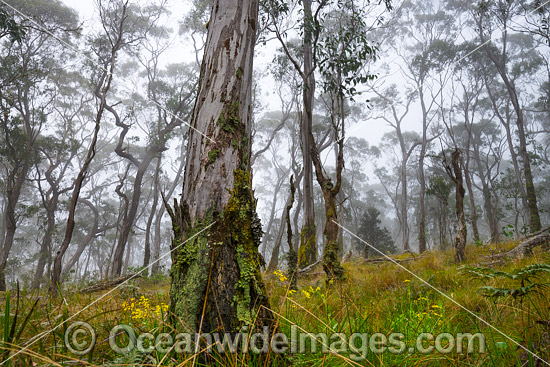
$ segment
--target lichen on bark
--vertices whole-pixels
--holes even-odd
[[[193,332],[197,323],[197,317],[202,306],[201,300],[205,291],[208,278],[208,273],[203,270],[209,266],[209,243],[206,231],[199,233],[212,223],[212,214],[207,215],[205,220],[197,222],[193,228],[185,229],[188,225],[185,221],[184,210],[175,200],[175,213],[170,209],[170,214],[172,218],[174,237],[172,245],[171,285],[170,290],[170,306],[171,324],[180,326],[180,331]]]
[[[249,325],[253,319],[250,312],[252,299],[252,295],[259,297],[265,297],[260,269],[260,262],[258,248],[263,234],[260,221],[256,213],[256,204],[252,193],[250,172],[238,168],[234,173],[234,188],[230,199],[224,211],[223,220],[227,235],[230,241],[237,246],[237,261],[239,269],[239,279],[235,286],[235,294],[233,299],[236,305],[237,318],[242,324]]]
[[[303,267],[312,264],[315,260],[317,254],[315,253],[316,235],[316,230],[315,226],[304,226],[301,231],[300,236],[301,239],[300,244],[301,242],[298,252],[298,260],[299,266]]]
[[[249,170],[237,169],[234,173],[234,184],[229,201],[221,213],[215,213],[210,209],[206,218],[191,227],[187,225],[184,205],[176,203],[177,211],[169,211],[172,218],[174,235],[171,275],[170,306],[173,317],[170,323],[185,331],[195,332],[199,329],[203,308],[207,311],[214,311],[215,315],[204,321],[204,331],[216,330],[222,324],[226,332],[236,332],[246,325],[250,325],[259,311],[261,306],[268,306],[266,291],[261,277],[259,247],[263,233],[260,220],[256,212],[256,205],[251,186],[251,176]],[[226,304],[225,309],[217,310],[218,304]],[[213,226],[198,235],[195,235],[210,225]],[[218,319],[224,321],[219,324]]]

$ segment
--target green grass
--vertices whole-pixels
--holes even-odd
[[[298,292],[288,291],[288,279],[280,274],[264,274],[270,297],[272,310],[278,319],[280,331],[290,336],[293,323],[301,331],[313,333],[344,333],[348,339],[352,333],[366,333],[368,337],[356,336],[356,353],[287,353],[282,360],[270,355],[262,360],[253,354],[224,356],[214,353],[205,361],[192,353],[183,354],[154,352],[148,360],[136,352],[126,356],[115,353],[109,345],[109,332],[117,324],[129,324],[137,332],[148,332],[155,336],[172,330],[165,322],[168,302],[168,279],[142,280],[114,292],[70,320],[71,316],[107,292],[84,294],[66,289],[61,300],[52,300],[42,294],[36,307],[32,307],[39,295],[22,291],[18,299],[14,292],[6,293],[0,301],[0,329],[3,335],[0,341],[0,361],[13,357],[3,366],[46,366],[105,365],[196,366],[210,364],[237,366],[287,365],[307,366],[542,366],[510,340],[470,314],[453,301],[465,307],[517,342],[550,361],[550,345],[548,341],[550,313],[549,293],[544,289],[521,299],[511,297],[495,298],[485,297],[478,289],[483,286],[506,287],[513,284],[501,279],[475,280],[460,270],[453,262],[453,251],[435,251],[402,265],[447,295],[451,301],[393,263],[369,264],[359,261],[345,264],[348,279],[343,283],[326,286],[320,267],[298,280]],[[408,353],[408,348],[415,345],[417,335],[424,332],[435,334],[484,333],[487,353],[455,353]],[[96,347],[88,354],[83,356],[74,355],[64,344],[64,333],[73,321],[85,321],[93,327],[97,335]],[[401,333],[406,346],[405,353],[394,354],[387,351],[378,355],[360,346],[374,333]],[[485,247],[471,246],[467,248],[467,264],[477,266],[493,253],[506,250],[516,245],[512,242]],[[539,250],[529,257],[520,260],[512,259],[494,268],[508,272],[532,264],[550,262],[550,255]],[[545,283],[550,282],[549,274],[543,274],[536,282]],[[115,339],[122,345],[128,338],[118,334]],[[32,338],[57,327],[54,331],[39,339]],[[312,340],[305,337],[306,344],[311,345]],[[366,359],[354,358],[363,353]],[[77,343],[86,339],[78,336]]]

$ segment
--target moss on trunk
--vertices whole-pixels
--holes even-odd
[[[298,262],[301,268],[311,264],[315,262],[317,256],[316,249],[316,230],[315,226],[304,226],[301,231],[300,236],[300,246],[298,252]]]
[[[172,248],[177,248],[172,255],[170,303],[172,315],[171,324],[189,332],[209,332],[222,329],[226,332],[236,332],[244,326],[250,326],[256,318],[256,312],[262,312],[261,319],[272,327],[272,315],[263,306],[269,308],[268,301],[260,270],[260,256],[258,250],[262,234],[261,224],[256,212],[256,202],[252,194],[250,173],[246,170],[239,169],[234,172],[234,186],[228,203],[220,214],[209,211],[205,219],[186,229],[186,218],[184,205],[180,203],[175,213],[170,210],[173,222],[174,238]],[[210,229],[195,235],[210,225]]]

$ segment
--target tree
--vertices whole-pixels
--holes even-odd
[[[407,93],[405,101],[401,102],[396,85],[393,84],[383,91],[379,91],[378,88],[373,87],[372,90],[377,96],[373,101],[377,107],[381,107],[383,114],[377,117],[381,118],[390,126],[395,130],[395,134],[386,134],[383,139],[388,141],[387,147],[398,145],[400,151],[398,175],[398,180],[396,190],[400,187],[400,196],[395,195],[396,199],[399,203],[396,209],[398,220],[400,225],[401,241],[402,251],[410,251],[409,236],[410,229],[408,218],[408,210],[409,204],[408,195],[409,189],[407,173],[410,171],[409,160],[414,151],[421,143],[421,139],[414,133],[407,132],[402,130],[403,121],[409,112],[411,103],[415,97],[414,93]],[[403,112],[398,111],[400,108],[402,104]],[[386,111],[390,112],[388,117]]]
[[[51,290],[53,294],[57,294],[62,272],[64,256],[70,246],[75,226],[75,214],[81,191],[88,173],[89,168],[96,154],[96,147],[102,119],[105,111],[112,111],[111,107],[107,105],[107,96],[111,88],[113,80],[113,74],[116,65],[117,55],[123,46],[134,42],[132,37],[125,38],[127,34],[125,24],[128,20],[128,2],[112,3],[106,6],[99,1],[100,11],[103,22],[104,28],[107,33],[104,37],[99,37],[94,40],[94,51],[102,68],[96,76],[94,94],[99,103],[94,120],[94,128],[91,140],[81,167],[74,181],[68,211],[67,223],[63,240],[55,256],[53,269],[51,277]]]
[[[315,73],[317,66],[315,51],[319,38],[319,16],[323,8],[327,6],[327,2],[321,2],[316,10],[312,11],[312,0],[302,0],[302,7],[303,14],[301,28],[302,41],[301,54],[296,55],[286,40],[286,31],[282,30],[281,20],[290,16],[290,10],[286,1],[274,0],[266,3],[266,9],[269,16],[269,24],[268,29],[276,35],[293,67],[300,76],[302,81],[302,105],[300,129],[304,172],[302,192],[303,196],[304,222],[300,236],[301,240],[298,255],[299,265],[304,266],[314,263],[317,257],[317,245],[315,219],[313,187],[313,167],[311,153],[312,142],[311,138],[312,132],[313,110],[316,84]]]
[[[435,211],[435,218],[437,221],[439,231],[439,244],[441,249],[446,248],[446,234],[448,214],[447,215],[448,199],[453,185],[447,181],[443,176],[432,176],[429,180],[429,184],[425,193],[429,196],[434,196],[437,201],[437,208]]]
[[[11,43],[16,41],[21,42],[22,38],[25,34],[25,29],[19,25],[18,25],[16,21],[6,8],[2,5],[0,5],[0,39],[6,36],[9,36]]]
[[[381,212],[375,207],[368,207],[361,218],[358,234],[359,237],[383,254],[394,253],[397,251],[393,240],[389,231],[385,228],[380,227],[381,223],[380,216]],[[360,241],[358,244],[358,249],[364,258],[367,258],[369,253],[369,247]],[[375,256],[380,254],[377,252],[373,252]]]
[[[76,33],[64,30],[77,28],[78,18],[76,13],[60,3],[43,0],[34,2],[20,1],[14,4],[17,7],[24,8],[27,13],[36,17],[36,23],[49,30],[49,34],[35,28],[28,30],[20,42],[5,43],[1,45],[2,55],[0,59],[0,107],[1,111],[0,124],[2,139],[0,148],[4,157],[3,164],[5,174],[3,218],[4,222],[2,235],[0,239],[0,290],[5,290],[5,266],[13,244],[20,214],[18,204],[22,190],[27,180],[31,168],[40,160],[38,150],[39,136],[50,112],[58,89],[49,87],[53,78],[63,73],[63,64],[67,58],[67,53],[59,48],[59,43],[51,35],[68,40]]]
[[[481,1],[477,4],[474,14],[478,35],[484,51],[497,71],[506,88],[515,113],[517,130],[519,141],[519,154],[522,160],[526,196],[529,213],[529,221],[531,232],[538,232],[541,228],[541,224],[531,165],[531,159],[527,150],[527,140],[524,113],[515,81],[514,72],[509,70],[510,57],[508,53],[510,40],[508,34],[512,18],[521,9],[521,2],[500,0],[493,2]],[[495,27],[500,27],[502,31],[501,49],[496,49],[491,41],[492,32]]]
[[[157,167],[154,180],[156,184],[155,197],[158,189],[158,172],[162,153],[167,150],[166,143],[175,128],[181,125],[182,121],[186,120],[185,115],[190,113],[188,106],[191,98],[194,94],[195,83],[192,76],[187,81],[177,80],[182,84],[174,91],[170,91],[170,86],[164,85],[158,74],[161,72],[157,70],[158,56],[162,51],[148,44],[149,52],[151,56],[149,60],[140,60],[145,67],[148,79],[147,86],[148,99],[153,101],[156,107],[155,116],[150,120],[155,121],[150,127],[147,145],[143,154],[132,153],[126,144],[129,139],[126,137],[135,121],[126,122],[115,109],[110,106],[109,110],[115,119],[116,124],[121,130],[115,151],[117,155],[129,161],[136,170],[133,182],[132,194],[128,199],[128,212],[122,221],[120,235],[115,249],[112,270],[112,275],[120,276],[122,268],[122,258],[126,249],[130,234],[136,220],[141,199],[144,176],[152,162],[157,158]],[[146,243],[143,266],[148,267],[150,259],[149,237],[146,233]],[[155,17],[147,14],[152,11],[150,10],[142,16],[146,19]],[[152,222],[152,216],[146,227],[150,229]],[[150,31],[144,30],[143,38]],[[154,15],[162,10],[153,10]],[[165,101],[160,101],[160,97],[164,97]],[[155,203],[152,212],[157,208]],[[168,95],[162,96],[163,92]],[[169,90],[164,92],[163,88]]]
[[[174,208],[167,207],[172,220],[173,233],[170,298],[171,322],[179,330],[190,332],[235,332],[245,325],[274,326],[268,299],[261,275],[258,247],[261,241],[262,229],[256,210],[256,201],[252,192],[250,159],[251,145],[251,106],[252,66],[258,19],[258,2],[254,0],[244,1],[224,1],[216,0],[212,8],[198,89],[188,141],[182,197],[180,201],[174,200]]]
[[[461,153],[459,149],[455,148],[451,155],[451,161],[449,165],[444,153],[443,164],[447,173],[455,184],[456,213],[458,224],[458,228],[454,246],[455,248],[455,261],[458,263],[465,261],[465,251],[467,236],[467,230],[464,209],[464,203],[465,191],[463,181],[463,175],[462,173],[463,169],[460,157]]]

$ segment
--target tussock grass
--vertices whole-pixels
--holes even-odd
[[[328,334],[343,333],[349,338],[353,333],[380,334],[388,335],[394,332],[403,334],[407,349],[403,354],[366,352],[363,361],[353,357],[362,353],[361,340],[357,339],[355,352],[311,353],[288,353],[282,358],[249,354],[222,355],[213,352],[207,360],[193,353],[154,352],[148,357],[138,353],[119,355],[109,347],[109,332],[115,325],[128,324],[136,331],[156,335],[165,332],[176,333],[165,322],[169,288],[167,279],[141,279],[110,294],[93,306],[69,321],[70,317],[109,291],[88,294],[66,291],[60,299],[54,300],[43,294],[21,291],[18,302],[15,293],[0,295],[0,330],[3,334],[0,343],[0,361],[5,366],[83,366],[94,365],[200,366],[205,365],[250,366],[281,365],[318,366],[544,366],[506,338],[393,263],[387,262],[374,264],[356,260],[345,265],[347,281],[326,287],[320,268],[312,271],[315,275],[298,279],[298,292],[289,291],[289,279],[280,273],[264,275],[273,313],[278,317],[278,330],[291,336],[291,325],[297,325],[299,331]],[[416,260],[401,263],[408,269],[525,347],[550,361],[550,297],[548,291],[532,294],[521,300],[512,298],[494,299],[485,297],[477,290],[482,286],[506,287],[512,284],[496,279],[482,281],[466,276],[453,261],[453,251],[431,251]],[[408,347],[414,346],[418,333],[484,333],[487,353],[456,353],[442,354],[435,351],[429,354],[408,353]],[[65,345],[64,336],[68,326],[76,320],[86,322],[93,327],[97,335],[96,347],[85,356],[74,355]],[[490,256],[513,248],[517,243],[509,242],[496,245],[470,246],[466,250],[467,264],[477,266],[490,260]],[[496,264],[494,268],[508,272],[532,264],[550,262],[550,255],[537,249],[532,256]],[[129,340],[126,335],[117,335],[116,340],[122,345]],[[537,282],[550,282],[550,276],[544,275]],[[32,307],[38,296],[37,307]],[[11,328],[17,331],[10,335]]]

